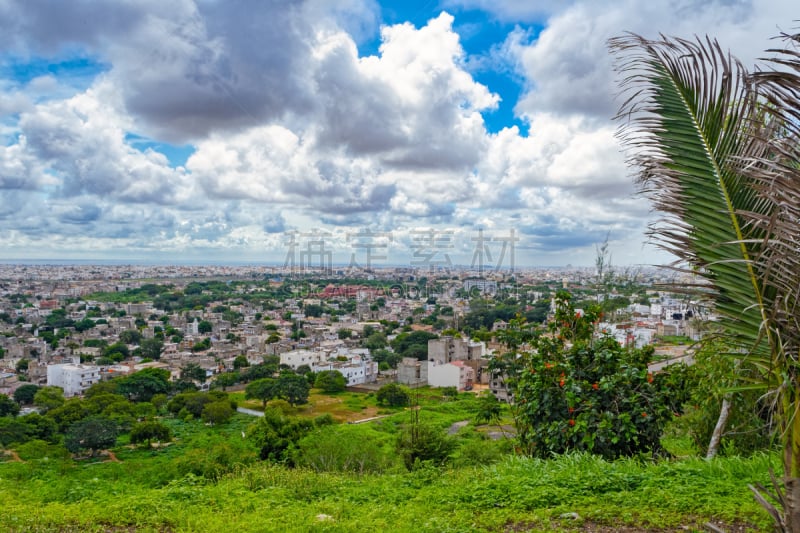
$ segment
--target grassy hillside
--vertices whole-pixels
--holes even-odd
[[[646,530],[699,530],[706,521],[738,527],[745,525],[768,532],[769,520],[753,501],[745,484],[767,481],[768,467],[778,467],[777,458],[762,454],[751,458],[691,459],[653,463],[634,460],[609,462],[587,455],[570,455],[546,461],[508,456],[494,465],[442,468],[425,467],[410,473],[399,467],[383,473],[362,476],[288,468],[258,461],[236,465],[238,420],[229,431],[207,435],[196,426],[183,432],[184,443],[157,450],[144,450],[121,446],[115,449],[114,461],[107,456],[75,462],[56,447],[34,442],[19,448],[19,461],[9,456],[0,465],[0,531],[201,531],[205,532],[326,531],[533,531],[618,529],[625,525]],[[228,445],[234,466],[213,480],[190,473],[180,474],[179,462],[192,451],[186,446],[216,454],[221,445]]]
[[[210,427],[197,419],[160,416],[175,438],[170,444],[152,449],[131,446],[124,434],[113,449],[96,457],[74,458],[59,444],[31,441],[0,454],[0,531],[116,531],[225,532],[318,531],[466,532],[481,531],[697,531],[710,520],[729,530],[769,531],[771,524],[747,490],[747,483],[768,483],[769,467],[780,470],[776,456],[762,454],[746,458],[660,460],[631,459],[609,462],[583,453],[542,460],[513,456],[511,439],[490,440],[486,434],[497,428],[475,425],[476,398],[468,393],[445,399],[437,391],[423,390],[415,394],[415,402],[422,406],[421,420],[447,436],[453,446],[448,463],[440,467],[425,465],[409,473],[394,446],[412,416],[408,409],[377,408],[373,394],[342,393],[334,396],[314,393],[309,404],[295,409],[294,415],[307,419],[331,415],[340,421],[360,419],[377,414],[380,419],[362,424],[337,424],[317,428],[293,445],[297,469],[258,460],[259,448],[248,435],[256,418],[238,414],[225,424]],[[368,469],[336,460],[369,457]],[[510,421],[507,409],[500,423]]]

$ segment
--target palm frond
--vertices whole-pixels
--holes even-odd
[[[793,359],[793,367],[798,363],[797,351],[800,346],[800,244],[800,49],[800,35],[782,35],[788,45],[783,49],[769,50],[774,56],[765,60],[775,68],[756,72],[752,76],[753,83],[763,102],[761,128],[755,130],[756,140],[764,146],[764,154],[758,158],[746,158],[742,160],[742,170],[762,199],[771,206],[770,210],[761,212],[743,211],[740,216],[751,226],[758,227],[764,236],[759,255],[753,258],[759,276],[763,281],[763,291],[769,294],[770,323],[781,346],[780,353]],[[788,374],[794,378],[800,371],[796,370]]]
[[[611,50],[618,56],[617,69],[622,77],[623,94],[627,96],[617,118],[627,118],[618,135],[631,153],[630,162],[638,171],[637,180],[642,191],[664,216],[648,230],[659,245],[696,268],[713,285],[716,308],[739,346],[769,359],[768,343],[763,342],[765,311],[761,284],[754,269],[753,259],[760,255],[765,233],[762,224],[745,224],[740,213],[769,213],[769,203],[753,189],[740,171],[742,158],[761,157],[764,147],[747,135],[758,109],[751,78],[739,62],[723,51],[716,41],[692,41],[664,38],[654,41],[630,34],[610,41]]]

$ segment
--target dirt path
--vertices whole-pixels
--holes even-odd
[[[114,462],[121,463],[122,461],[118,459],[113,451],[109,450],[106,450],[102,453],[105,455],[110,459],[106,462]]]
[[[20,457],[16,451],[12,450],[6,450],[5,449],[4,454],[12,457],[11,461],[14,462],[25,462]]]

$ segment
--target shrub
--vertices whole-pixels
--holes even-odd
[[[150,449],[152,440],[165,442],[169,442],[172,438],[170,429],[162,423],[154,421],[147,421],[135,425],[132,429],[130,435],[130,442],[133,444],[142,444],[146,443],[146,447]]]
[[[378,405],[384,405],[392,407],[408,406],[410,397],[406,389],[394,383],[390,383],[381,387],[376,394],[376,398]]]
[[[117,424],[113,421],[107,418],[100,416],[95,416],[84,419],[70,426],[65,436],[65,446],[72,454],[88,448],[93,456],[97,451],[105,448],[109,448],[115,445],[119,431]]]
[[[298,444],[298,450],[295,461],[300,466],[311,468],[317,471],[336,472],[349,472],[358,474],[375,473],[380,473],[391,467],[393,461],[391,456],[383,447],[376,437],[348,426],[328,426],[313,432],[300,440]]]
[[[455,447],[455,441],[442,430],[429,424],[413,423],[401,432],[397,442],[397,450],[401,456],[407,469],[412,470],[417,468],[421,465],[428,464],[439,466],[444,464]]]
[[[346,378],[337,370],[326,370],[317,373],[315,378],[314,387],[321,389],[326,393],[332,393],[341,392],[345,390],[347,383]]]
[[[530,454],[543,457],[572,450],[585,450],[610,459],[659,449],[663,426],[672,416],[671,402],[666,388],[660,388],[646,366],[652,356],[652,348],[625,349],[611,337],[593,338],[593,322],[598,315],[590,309],[584,315],[576,314],[569,302],[569,293],[559,292],[556,317],[550,336],[540,336],[536,342],[536,350],[523,355],[524,366],[516,381],[516,423],[521,446]],[[572,341],[572,346],[568,348],[567,341]]]

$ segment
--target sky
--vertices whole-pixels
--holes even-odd
[[[661,34],[691,38],[708,32],[749,67],[775,43],[771,38],[795,27],[800,15],[796,0],[211,0],[0,0],[0,261],[57,259],[173,262],[312,264],[517,267],[594,264],[598,246],[607,239],[613,265],[663,265],[672,259],[649,242],[644,231],[657,216],[637,190],[615,134],[619,124],[612,120],[621,102],[606,39],[631,31],[653,39]]]

